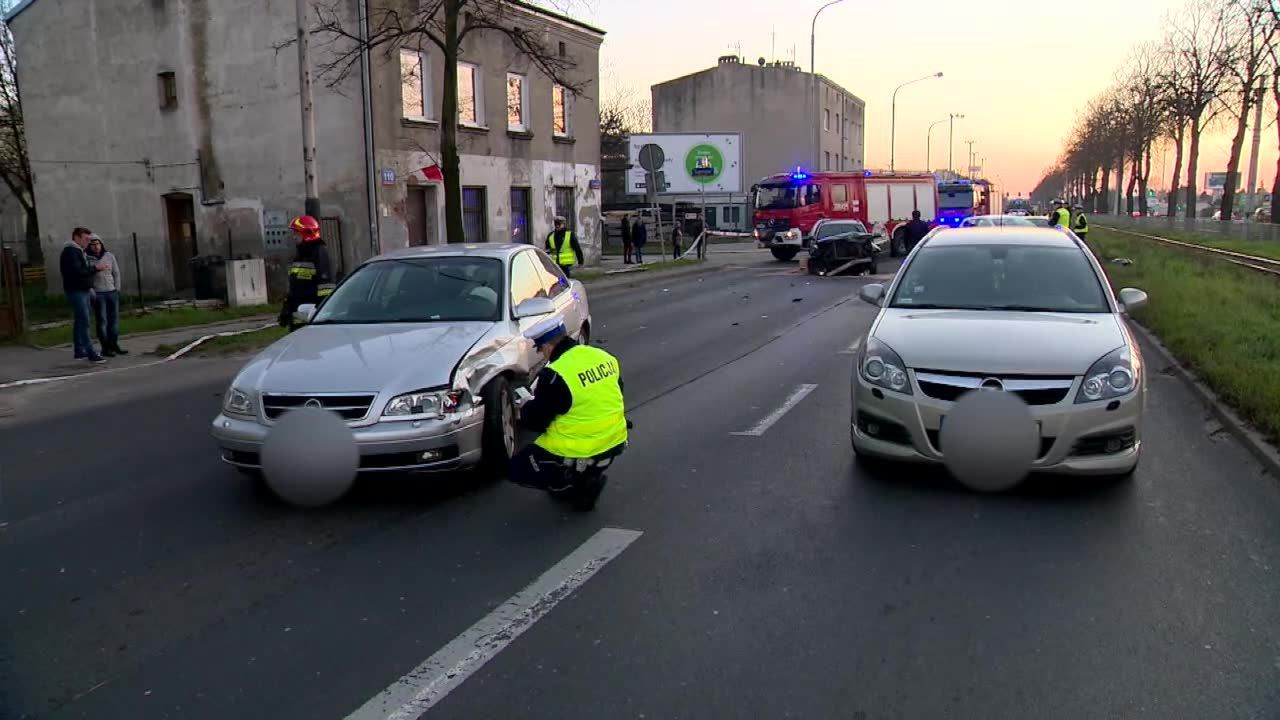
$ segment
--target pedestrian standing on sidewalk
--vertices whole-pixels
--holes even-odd
[[[706,259],[708,239],[706,232],[705,220],[698,220],[696,226],[697,233],[695,242],[698,243],[697,256],[700,261]]]
[[[99,268],[106,267],[95,272],[92,281],[92,304],[97,338],[102,349],[101,354],[107,358],[128,353],[118,345],[119,302],[119,290],[121,283],[119,265],[114,255],[106,250],[101,238],[96,234],[91,234],[86,253]]]
[[[73,230],[72,238],[64,245],[59,258],[64,293],[72,310],[74,358],[85,359],[92,363],[102,363],[106,360],[94,350],[89,328],[90,294],[95,273],[108,267],[102,264],[92,264],[85,252],[92,233],[88,228],[78,227]]]
[[[637,219],[632,231],[632,239],[634,250],[635,263],[639,264],[643,264],[643,248],[647,241],[647,227],[642,217]]]
[[[673,259],[679,259],[681,255],[682,251],[683,232],[679,224],[675,224],[672,231]]]
[[[630,215],[623,215],[621,222],[621,234],[623,246],[624,258],[624,264],[630,264],[632,261],[633,250],[632,237],[632,228]]]

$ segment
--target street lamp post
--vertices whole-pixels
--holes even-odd
[[[812,99],[814,130],[814,166],[818,165],[818,161],[821,154],[821,148],[820,136],[821,130],[820,109],[818,100],[816,70],[815,65],[816,59],[815,55],[816,21],[823,10],[845,0],[831,0],[815,11],[811,24],[811,41],[810,84]]]
[[[950,118],[949,147],[948,154],[948,173],[954,173],[953,162],[954,132],[954,120],[958,118],[964,119],[964,114],[951,113]]]
[[[944,118],[930,124],[928,127],[926,149],[926,172],[932,172],[931,149],[931,133],[934,126],[948,121],[948,118]]]
[[[972,173],[974,162],[974,158],[973,145],[975,141],[971,140],[966,141],[969,147],[968,163],[967,167],[966,176],[973,180]]]
[[[896,117],[896,95],[899,90],[908,85],[930,79],[943,78],[943,72],[938,72],[933,74],[904,83],[896,87],[892,95],[891,104],[891,152],[890,169],[892,172],[895,168]]]

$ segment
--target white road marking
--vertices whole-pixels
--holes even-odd
[[[802,384],[796,388],[780,406],[763,419],[755,426],[749,430],[740,432],[732,432],[731,435],[742,436],[760,437],[773,425],[792,409],[811,392],[819,386],[815,384]]]
[[[857,354],[860,348],[863,339],[859,337],[845,350],[839,351],[838,354],[849,355]]]
[[[410,672],[348,716],[346,720],[409,720],[419,717],[446,696],[596,573],[602,567],[616,557],[642,534],[638,531],[614,528],[603,528],[527,587],[473,625]]]

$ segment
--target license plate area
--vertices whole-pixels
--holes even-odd
[[[1034,420],[1038,437],[1043,437],[1042,426],[1042,422],[1039,420]],[[940,436],[946,417],[944,414],[943,416],[939,416],[938,427],[937,431]]]

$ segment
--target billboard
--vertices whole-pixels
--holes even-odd
[[[741,134],[737,133],[660,133],[630,135],[629,162],[632,168],[627,171],[627,194],[644,194],[646,169],[641,161],[641,149],[652,144],[661,148],[662,163],[660,169],[665,175],[666,187],[658,191],[666,194],[733,193],[742,192]],[[645,154],[654,154],[652,149]]]
[[[1225,190],[1228,172],[1208,172],[1205,177],[1205,190],[1212,192],[1221,192]],[[1241,178],[1241,174],[1237,172],[1237,185],[1236,190],[1240,190]]]

